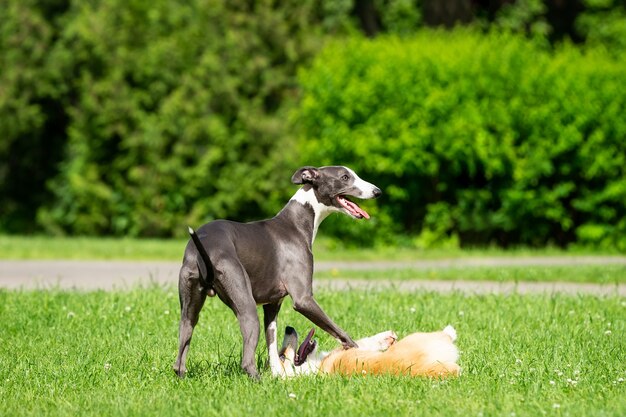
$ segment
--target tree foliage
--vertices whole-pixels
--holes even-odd
[[[57,172],[56,165],[61,158],[65,135],[63,127],[66,121],[63,97],[64,87],[58,84],[58,69],[51,65],[50,51],[54,42],[55,31],[53,19],[54,13],[54,4],[38,5],[35,0],[15,1],[0,0],[1,17],[0,22],[0,230],[15,231],[31,231],[35,229],[34,219],[37,209],[52,197],[45,187],[46,179]]]
[[[626,248],[626,119],[621,115],[626,107],[626,90],[620,87],[626,77],[626,60],[615,60],[601,52],[565,47],[551,53],[539,44],[515,36],[483,35],[459,31],[453,33],[427,32],[406,40],[392,37],[335,43],[318,55],[312,67],[301,75],[303,97],[298,116],[306,147],[302,154],[313,163],[328,164],[338,160],[358,167],[388,194],[377,215],[384,231],[391,231],[388,241],[399,233],[418,236],[415,243],[426,246],[452,237],[463,244],[538,245],[553,244],[564,245],[577,241]],[[365,242],[373,231],[366,227],[352,232]],[[338,223],[339,233],[350,233]]]
[[[180,222],[197,223],[217,217],[229,217],[242,220],[261,217],[276,207],[276,184],[283,183],[292,164],[287,164],[290,135],[284,122],[284,108],[294,99],[296,66],[318,49],[320,18],[316,1],[266,2],[226,1],[182,1],[111,0],[72,3],[64,13],[55,39],[34,8],[11,2],[13,9],[30,17],[40,34],[33,48],[19,48],[21,63],[11,63],[16,67],[36,70],[43,65],[53,75],[54,84],[20,69],[12,74],[37,81],[27,85],[35,91],[21,91],[23,101],[6,96],[10,106],[24,102],[21,119],[2,118],[12,123],[9,137],[17,144],[33,133],[32,124],[41,126],[41,135],[47,133],[44,118],[55,116],[41,112],[34,94],[58,95],[67,121],[64,132],[68,138],[63,158],[54,158],[60,172],[47,183],[52,196],[39,211],[38,220],[47,230],[58,233],[154,235],[161,236],[185,232]],[[333,31],[331,15],[326,30]],[[18,18],[12,20],[26,32]],[[6,33],[15,29],[6,24]],[[19,89],[19,79],[12,84]]]
[[[442,241],[522,243],[612,242],[620,229],[621,206],[600,210],[607,199],[620,198],[619,186],[597,194],[607,179],[586,183],[597,202],[574,210],[595,213],[565,221],[559,234],[534,217],[513,198],[529,198],[526,185],[516,195],[500,196],[511,180],[535,181],[537,170],[556,158],[539,144],[547,133],[575,135],[575,143],[602,155],[615,149],[603,145],[622,138],[621,115],[606,103],[609,73],[623,63],[625,5],[617,0],[586,0],[582,3],[530,0],[484,2],[419,0],[261,0],[88,0],[0,0],[0,232],[164,236],[184,234],[184,224],[197,224],[215,218],[249,220],[273,215],[292,191],[288,178],[299,163],[310,163],[320,139],[334,157],[319,160],[351,164],[359,171],[385,173],[390,160],[406,164],[409,174],[419,173],[417,184],[404,183],[401,173],[379,175],[395,208],[384,207],[373,222],[357,226],[363,236],[419,235],[418,244]],[[376,60],[389,58],[375,48],[367,59],[338,48],[348,38],[359,38],[361,33],[372,36],[386,32],[411,39],[406,45],[425,50],[410,53],[425,59],[419,65],[392,55],[399,68],[387,70]],[[467,42],[441,31],[418,35],[425,25],[453,26],[462,21],[483,32],[493,30],[528,35],[547,47],[529,47],[518,37],[510,37],[513,47],[473,34]],[[299,85],[297,68],[308,68],[314,56],[330,38],[335,45],[319,57]],[[564,37],[585,45],[586,55],[558,44]],[[385,37],[378,42],[398,55],[403,41]],[[499,133],[507,145],[469,146],[470,139],[490,144]],[[347,84],[347,91],[326,91],[341,75]],[[329,225],[337,233],[356,233],[340,220]],[[527,169],[519,168],[521,144],[525,143]],[[376,151],[377,171],[361,150]],[[538,233],[519,226],[520,217],[542,230]],[[359,39],[346,44],[369,51],[372,46]],[[367,129],[387,130],[386,135],[369,137]],[[530,126],[519,114],[538,119],[537,127]],[[374,78],[362,62],[383,72]],[[380,108],[379,98],[400,102]],[[338,113],[350,123],[333,123]],[[568,217],[551,211],[551,221]],[[311,99],[325,103],[312,111]],[[419,135],[410,131],[419,118]],[[504,200],[512,207],[510,212],[499,206]],[[442,145],[432,139],[435,133],[443,137]],[[305,142],[296,134],[303,126]],[[339,100],[331,103],[317,93]],[[335,133],[323,130],[330,122]],[[552,41],[558,53],[548,52]],[[602,52],[605,48],[618,65]],[[458,179],[463,186],[450,188]]]

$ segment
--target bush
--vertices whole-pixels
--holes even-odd
[[[35,0],[14,1],[0,0],[1,17],[0,22],[0,231],[24,233],[36,230],[34,219],[37,208],[51,197],[45,186],[46,179],[56,173],[56,165],[61,160],[65,133],[59,126],[64,124],[66,117],[61,100],[64,90],[62,85],[58,83],[57,72],[49,66],[49,52],[54,42],[54,22],[56,8]]]
[[[0,0],[0,231],[18,233],[45,231],[62,234],[165,236],[185,234],[184,224],[198,224],[220,216],[244,221],[273,215],[292,191],[287,180],[298,164],[294,159],[296,149],[318,161],[351,163],[387,186],[387,206],[365,203],[376,219],[357,226],[340,218],[323,227],[365,239],[382,235],[381,243],[401,239],[423,246],[478,242],[521,243],[616,242],[624,229],[620,161],[624,128],[621,114],[623,66],[623,5],[616,1],[585,0],[586,10],[578,23],[591,48],[582,54],[566,46],[553,54],[518,38],[430,32],[407,42],[388,37],[373,43],[337,40],[304,76],[304,101],[295,121],[303,123],[306,144],[297,143],[286,118],[299,97],[296,68],[307,65],[328,36],[357,32],[357,22],[372,24],[375,29],[409,36],[431,20],[433,1],[377,0],[370,2],[304,0],[282,2],[150,0],[72,2],[68,0]],[[538,35],[547,33],[542,1],[524,0],[491,16],[483,24]],[[593,49],[599,44],[608,45],[616,61]],[[554,136],[559,145],[551,149],[544,139]],[[484,7],[472,10],[482,17]]]
[[[104,2],[74,2],[64,16],[64,24],[50,53],[50,60],[64,76],[61,81],[72,94],[68,101],[67,150],[58,176],[49,182],[54,198],[39,211],[38,220],[50,233],[168,236],[186,233],[185,224],[199,224],[213,218],[256,219],[276,211],[282,201],[294,168],[290,159],[291,137],[284,122],[285,109],[294,99],[296,66],[316,52],[321,41],[316,1],[290,1],[275,5],[271,2],[251,3],[247,1],[194,1],[111,0]],[[275,192],[276,184],[285,184],[280,193]]]
[[[576,22],[577,28],[584,36],[588,45],[592,47],[597,47],[601,46],[605,47],[613,54],[617,56],[622,55],[626,49],[626,3],[618,0],[584,0],[585,11],[578,18]]]
[[[379,203],[378,224],[346,230],[344,224],[334,223],[335,233],[350,234],[363,243],[376,235],[390,242],[398,234],[412,236],[417,245],[434,245],[459,239],[461,244],[538,245],[553,244],[563,246],[576,241],[626,250],[626,120],[623,116],[626,100],[623,82],[626,77],[626,61],[612,59],[600,51],[582,51],[566,46],[551,52],[534,42],[510,35],[479,35],[464,30],[451,33],[426,31],[413,38],[403,40],[393,37],[333,43],[317,56],[313,65],[301,74],[303,98],[295,119],[302,132],[302,162],[310,164],[344,163],[353,167],[367,179],[381,186],[386,195]]]

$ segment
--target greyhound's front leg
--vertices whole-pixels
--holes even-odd
[[[352,340],[350,336],[332,321],[324,312],[314,299],[312,295],[307,295],[298,298],[294,298],[294,309],[302,314],[319,327],[340,341],[344,348],[358,347],[358,345]]]
[[[277,317],[280,310],[282,300],[276,303],[267,304],[263,306],[264,314],[264,324],[266,340],[268,351],[270,368],[273,376],[280,376],[284,377],[285,373],[280,360],[277,343]]]

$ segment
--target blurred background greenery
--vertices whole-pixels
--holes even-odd
[[[244,221],[272,216],[295,190],[288,180],[299,165],[344,164],[383,189],[384,198],[363,204],[374,215],[371,222],[353,222],[344,218],[328,220],[322,231],[358,245],[405,245],[423,248],[482,246],[583,246],[626,251],[626,1],[610,0],[327,0],[0,0],[0,233],[108,236],[168,237],[185,235],[187,224],[197,225],[218,217]]]

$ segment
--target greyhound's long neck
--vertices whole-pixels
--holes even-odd
[[[284,218],[296,224],[297,227],[303,229],[307,236],[308,243],[312,245],[317,233],[320,223],[333,211],[323,204],[319,203],[312,188],[305,187],[299,189],[277,216],[279,218]]]

